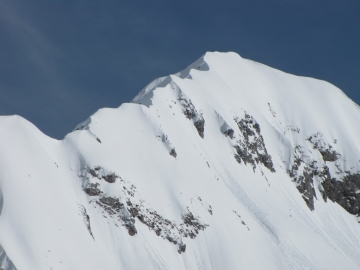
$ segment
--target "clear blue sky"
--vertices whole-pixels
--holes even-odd
[[[60,139],[99,108],[106,107],[117,107],[124,102],[128,102],[148,83],[156,78],[180,71],[208,51],[235,51],[242,56],[290,73],[322,79],[330,82],[342,89],[350,98],[360,105],[360,0],[306,0],[196,1],[138,1],[42,0],[0,0],[0,115],[18,114],[32,122],[47,135]]]

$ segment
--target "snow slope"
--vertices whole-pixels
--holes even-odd
[[[19,116],[0,116],[0,269],[18,269],[360,269],[360,226],[358,219],[360,200],[360,146],[359,135],[360,109],[341,90],[324,81],[291,75],[243,58],[235,53],[212,52],[206,54],[180,73],[157,79],[144,88],[132,101],[114,109],[100,109],[61,141],[54,140],[41,133],[35,126]]]

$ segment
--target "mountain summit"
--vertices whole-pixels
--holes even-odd
[[[0,117],[0,268],[7,269],[277,269],[360,269],[360,227],[359,220],[360,198],[360,127],[360,109],[342,91],[329,83],[315,79],[291,75],[250,60],[243,59],[236,53],[211,52],[205,55],[181,72],[154,80],[131,101],[115,109],[100,109],[60,141],[48,137],[40,132],[35,126],[19,116]]]

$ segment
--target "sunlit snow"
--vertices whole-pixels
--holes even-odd
[[[324,183],[334,183],[323,173],[325,167],[335,182],[357,174],[360,166],[360,109],[341,90],[324,81],[291,75],[241,57],[235,53],[212,52],[206,54],[182,72],[155,80],[142,90],[131,103],[122,104],[119,108],[100,109],[60,141],[47,137],[32,124],[19,116],[0,116],[0,268],[11,269],[112,269],[360,269],[360,225],[356,214],[351,213],[327,195],[326,203],[324,197],[328,187]],[[306,180],[299,176],[310,174],[310,180],[301,186]]]

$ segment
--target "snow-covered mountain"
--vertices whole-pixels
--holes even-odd
[[[206,54],[180,73],[157,79],[142,90],[131,103],[122,104],[118,109],[105,108],[98,111],[60,141],[47,137],[32,124],[18,116],[0,116],[0,268],[7,269],[271,269],[360,269],[360,228],[359,219],[360,197],[360,109],[341,90],[324,81],[291,75],[243,58],[235,53],[215,53]]]

